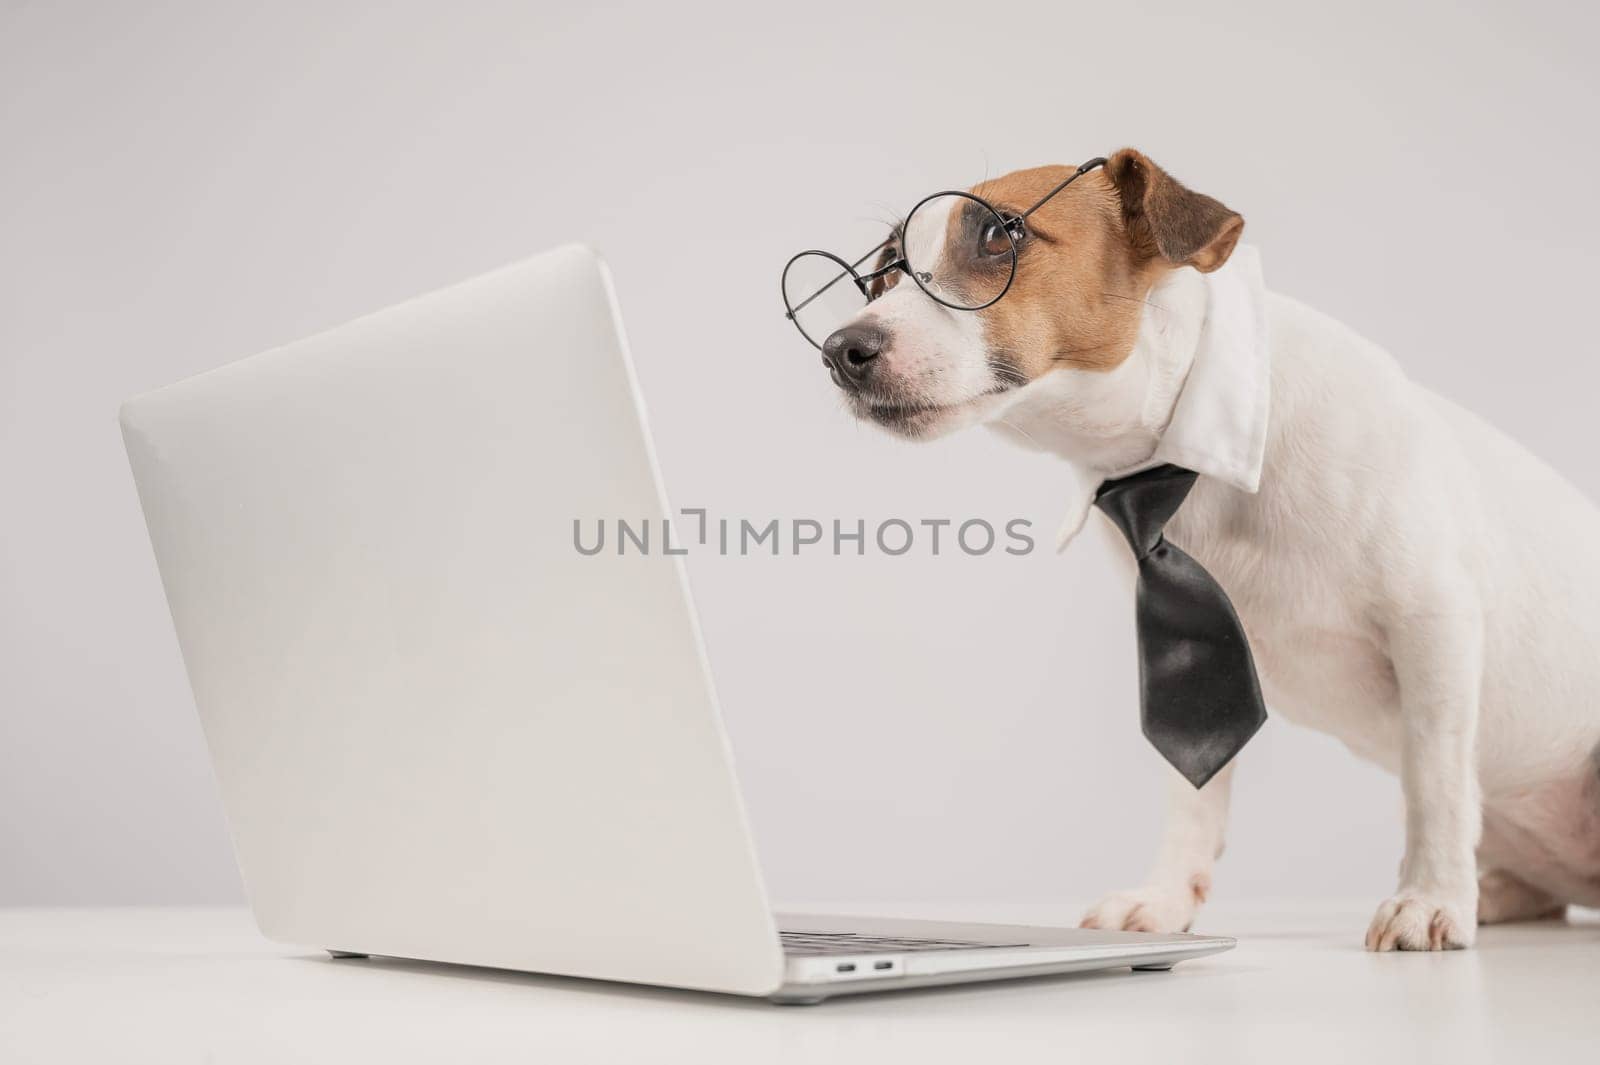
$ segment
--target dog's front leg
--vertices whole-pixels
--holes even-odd
[[[1476,600],[1464,593],[1435,596],[1425,609],[1399,617],[1389,634],[1390,654],[1400,694],[1401,715],[1400,773],[1406,808],[1405,850],[1397,893],[1380,906],[1366,935],[1368,950],[1440,950],[1471,946],[1476,933],[1477,887],[1475,852],[1482,825],[1476,762],[1476,741],[1482,668],[1483,622]]]
[[[1082,927],[1169,933],[1187,930],[1211,888],[1213,866],[1223,847],[1233,766],[1230,762],[1199,790],[1175,771],[1171,771],[1167,821],[1157,859],[1145,886],[1109,895],[1091,908],[1081,923]]]

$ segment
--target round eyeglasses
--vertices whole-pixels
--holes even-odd
[[[975,194],[957,191],[938,192],[920,200],[888,238],[851,263],[827,251],[807,250],[791,258],[783,270],[782,286],[786,315],[813,346],[821,349],[827,337],[907,275],[929,297],[952,310],[979,311],[997,302],[1008,292],[1016,276],[1019,245],[1026,235],[1026,219],[1079,177],[1107,162],[1101,157],[1084,163],[1024,212],[1005,212]],[[863,272],[868,260],[876,260]]]

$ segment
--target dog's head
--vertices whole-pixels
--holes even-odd
[[[1017,266],[1004,296],[978,311],[954,309],[936,301],[898,270],[873,281],[874,300],[823,343],[824,362],[855,415],[908,438],[930,438],[967,425],[994,419],[1048,379],[1059,409],[1106,407],[1089,394],[1103,391],[1135,347],[1147,296],[1170,272],[1189,266],[1206,273],[1225,264],[1240,235],[1244,219],[1213,198],[1188,190],[1136,150],[1125,149],[1071,183],[1013,229]],[[940,224],[917,223],[909,237],[924,247],[901,247],[908,234],[896,229],[878,262],[880,266],[901,257],[930,265],[930,272],[983,269],[984,259],[1009,258],[1012,245],[990,227],[975,224],[959,198],[948,198]],[[1007,216],[1021,215],[1072,174],[1072,167],[1048,166],[1020,171],[978,185],[971,191]]]

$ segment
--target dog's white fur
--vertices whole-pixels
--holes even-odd
[[[1600,511],[1547,466],[1485,423],[1408,379],[1392,358],[1336,321],[1270,292],[1271,412],[1261,490],[1253,495],[1203,476],[1168,528],[1169,538],[1200,561],[1227,590],[1249,634],[1269,706],[1277,716],[1332,734],[1357,754],[1398,774],[1406,800],[1406,844],[1396,892],[1378,908],[1366,938],[1372,949],[1438,949],[1472,944],[1478,921],[1535,916],[1571,903],[1600,905],[1600,785],[1595,758],[1600,735]],[[1133,354],[1110,371],[1055,369],[1010,394],[973,400],[970,387],[951,391],[950,425],[983,420],[1007,435],[1106,476],[1150,457],[1173,411],[1205,306],[1202,275],[1180,267],[1152,289]],[[1090,912],[1086,925],[1168,931],[1187,928],[1209,888],[1213,863],[1222,849],[1232,766],[1198,792],[1173,773],[1169,822],[1151,875],[1143,886],[1109,896]],[[957,318],[905,285],[869,308],[868,315],[892,314],[896,330],[929,340],[939,359],[970,365],[983,355],[981,338],[955,336]]]

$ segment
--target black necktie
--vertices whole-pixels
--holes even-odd
[[[1266,720],[1266,713],[1248,643],[1234,608],[1222,588],[1195,560],[1165,539],[1162,532],[1198,478],[1195,472],[1168,464],[1102,483],[1094,502],[1123,532],[1138,562],[1136,621],[1138,640],[1142,729],[1149,742],[1198,789],[1237,754]]]

